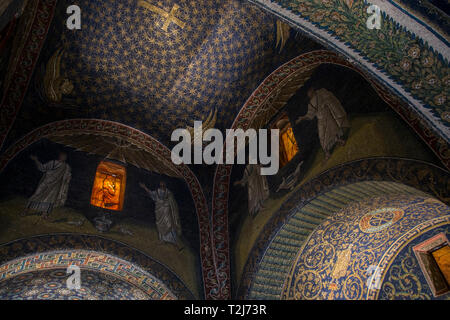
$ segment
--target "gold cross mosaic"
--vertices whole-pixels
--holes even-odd
[[[179,5],[175,4],[170,11],[170,12],[165,11],[165,10],[155,6],[151,4],[144,0],[139,0],[138,2],[138,6],[144,8],[161,16],[165,20],[161,28],[162,28],[163,31],[167,32],[169,27],[171,23],[175,24],[181,28],[182,29],[184,28],[186,23],[175,16],[176,12],[180,9]]]

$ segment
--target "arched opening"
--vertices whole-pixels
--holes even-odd
[[[141,252],[122,243],[95,236],[75,234],[53,234],[55,235],[39,236],[18,240],[4,244],[0,248],[4,254],[0,262],[0,299],[7,300],[157,300],[193,299],[194,295],[187,288],[178,276],[157,261]],[[42,243],[47,244],[43,248]]]
[[[307,272],[316,273],[323,269],[317,266],[306,271],[303,267],[295,269],[296,261],[302,260],[307,265],[315,265],[315,259],[325,259],[323,263],[330,267],[328,275],[335,271],[335,278],[343,280],[335,284],[330,278],[318,280],[320,289],[326,281],[327,292],[335,292],[331,296],[317,289],[313,299],[400,299],[403,294],[394,295],[386,291],[369,291],[365,283],[367,277],[360,275],[360,294],[353,296],[343,294],[344,281],[351,281],[350,273],[337,267],[345,261],[350,264],[357,260],[356,252],[375,252],[371,245],[376,246],[376,239],[390,239],[389,245],[380,249],[376,255],[369,258],[371,264],[357,267],[365,268],[364,273],[372,265],[388,264],[401,253],[399,247],[390,247],[399,240],[404,245],[418,235],[424,234],[433,229],[436,233],[448,233],[448,224],[450,208],[444,203],[448,203],[448,195],[436,194],[433,190],[437,182],[434,177],[438,177],[444,185],[448,183],[448,173],[443,171],[432,173],[433,167],[411,161],[372,159],[367,159],[343,165],[329,170],[313,179],[285,198],[281,206],[261,230],[250,252],[241,275],[239,288],[238,297],[242,299],[308,299],[312,297],[296,291],[313,286],[310,282],[299,285],[299,274],[306,276]],[[415,264],[414,275],[421,281],[416,282],[416,290],[427,287],[428,291],[408,296],[408,298],[417,298],[423,294],[430,298],[436,298],[425,279],[415,256]],[[408,176],[400,173],[404,164],[409,168]],[[310,256],[305,256],[305,248],[311,243]],[[314,235],[321,230],[326,230],[321,233],[321,238],[314,240]],[[323,253],[316,246],[326,246]],[[388,250],[392,259],[386,260]],[[353,251],[345,251],[351,244]],[[408,248],[412,250],[413,246],[412,241]],[[383,272],[387,272],[387,267],[383,266]],[[325,258],[325,253],[331,255]]]
[[[170,160],[170,150],[152,137],[140,131],[120,123],[94,119],[72,119],[49,124],[34,130],[5,151],[2,156],[0,165],[3,177],[10,177],[12,184],[3,186],[3,191],[21,196],[15,199],[11,198],[3,202],[4,212],[3,218],[4,226],[18,224],[17,233],[2,232],[3,242],[19,238],[22,234],[31,235],[45,234],[51,232],[75,232],[109,236],[112,239],[123,241],[153,256],[176,272],[196,295],[201,295],[202,287],[206,282],[199,271],[202,259],[214,259],[211,250],[209,228],[200,228],[208,219],[208,211],[202,189],[195,175],[186,165],[175,166]],[[69,162],[72,167],[72,177],[73,181],[68,199],[70,207],[59,208],[51,218],[46,220],[34,215],[20,218],[20,213],[26,205],[26,197],[31,195],[39,182],[40,177],[33,174],[36,170],[33,166],[29,166],[31,153],[37,153],[42,160],[51,160],[62,147],[69,153]],[[127,181],[126,192],[123,210],[114,214],[114,221],[109,231],[103,229],[104,221],[95,218],[104,209],[91,205],[92,190],[98,164],[111,154],[118,160],[125,159],[127,163]],[[178,197],[182,231],[178,247],[171,244],[161,245],[156,220],[154,203],[139,186],[140,182],[145,181],[150,189],[157,189],[163,179],[167,184],[167,188],[177,195],[183,195],[184,201]],[[20,223],[20,219],[28,219],[33,227],[26,231],[21,229],[29,223]],[[90,145],[100,152],[76,152]],[[211,261],[206,265],[214,271],[215,264]],[[20,183],[30,179],[34,182],[27,184]],[[158,173],[160,169],[166,173],[164,177]],[[100,144],[106,149],[106,153],[101,149]]]

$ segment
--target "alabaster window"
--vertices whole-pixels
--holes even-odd
[[[287,164],[291,160],[292,160],[299,150],[293,131],[291,123],[287,115],[283,114],[275,123],[274,128],[280,129],[280,138],[279,147],[280,153],[279,157],[280,168]]]
[[[118,211],[122,210],[123,206],[126,183],[126,170],[124,166],[108,161],[101,161],[97,168],[91,195],[91,204],[94,206],[110,210]]]
[[[432,291],[434,296],[438,296],[450,292],[450,243],[444,233],[441,233],[421,243],[413,248],[415,254],[419,262],[419,264]]]

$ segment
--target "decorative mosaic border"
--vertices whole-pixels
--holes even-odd
[[[41,50],[46,38],[48,30],[52,21],[57,0],[49,0],[45,1],[39,0],[33,0],[37,3],[32,25],[27,36],[21,51],[17,54],[19,58],[17,60],[14,71],[12,72],[11,77],[0,104],[0,150],[3,145],[20,109],[21,105],[29,84],[37,61]]]
[[[120,242],[97,236],[77,234],[55,234],[38,236],[13,241],[0,246],[0,281],[27,272],[65,267],[75,264],[83,268],[101,272],[118,277],[140,288],[155,299],[194,299],[194,296],[179,278],[165,266],[139,251]]]
[[[448,38],[450,30],[450,20],[446,14],[440,9],[435,6],[429,1],[405,0],[387,0],[394,5],[413,17],[417,17],[437,33],[439,33],[444,37]]]
[[[441,34],[427,23],[422,17],[418,17],[410,8],[406,8],[399,5],[398,1],[388,0],[366,0],[366,4],[372,4],[377,5],[380,9],[380,11],[386,14],[398,24],[425,41],[431,47],[442,54],[444,58],[448,60],[450,56],[446,49],[449,45],[448,39],[445,38],[445,34]]]
[[[295,212],[299,210],[318,196],[338,187],[364,181],[390,181],[404,184],[429,194],[435,197],[446,204],[450,204],[450,190],[448,186],[450,182],[450,173],[434,165],[420,161],[395,158],[371,158],[350,162],[328,170],[309,181],[290,196],[282,205],[278,211],[274,213],[261,232],[250,253],[243,271],[237,295],[237,299],[248,299],[253,278],[257,271],[260,263],[268,246],[281,228]]]
[[[241,128],[245,130],[251,127],[255,118],[261,113],[261,109],[267,106],[266,102],[289,80],[310,69],[315,65],[326,63],[335,64],[349,68],[361,74],[372,86],[381,98],[408,123],[441,160],[446,167],[450,169],[450,148],[448,143],[441,137],[433,131],[417,112],[413,110],[405,103],[383,86],[373,79],[367,74],[334,52],[322,50],[319,50],[303,54],[291,60],[276,70],[264,80],[262,84],[258,87],[243,106],[233,123],[232,129]],[[219,275],[221,287],[228,294],[230,285],[228,281],[230,272],[229,261],[228,228],[228,194],[232,165],[221,164],[217,166],[214,178],[212,211],[213,231],[213,236],[218,257]]]
[[[413,34],[391,17],[387,19],[390,35],[398,36],[404,44],[401,58],[399,53],[383,49],[392,38],[379,34],[375,37],[364,37],[367,32],[363,27],[366,18],[358,6],[369,6],[352,0],[314,0],[304,1],[296,0],[288,1],[248,0],[261,6],[317,39],[322,43],[354,59],[356,63],[409,102],[415,110],[389,94],[385,95],[392,98],[391,105],[398,104],[399,113],[405,118],[426,141],[438,155],[444,155],[447,168],[449,160],[448,143],[435,134],[436,130],[448,139],[448,129],[438,118],[437,109],[441,110],[440,115],[443,120],[450,118],[450,113],[445,108],[445,102],[449,95],[450,77],[448,73],[448,61],[443,61],[442,56],[446,51],[437,54],[438,46],[431,48],[425,44],[423,36]],[[218,167],[214,181],[213,212],[214,237],[205,242],[201,241],[202,264],[208,261],[203,270],[206,298],[222,298],[230,297],[229,280],[229,256],[227,226],[228,185],[232,167]],[[53,16],[56,0],[34,0],[39,3],[32,27],[22,51],[11,83],[0,105],[0,146],[2,146],[19,110],[50,24]],[[439,74],[423,79],[420,72],[424,70],[436,70]],[[351,25],[343,18],[348,9],[356,24]],[[387,57],[392,58],[395,63],[387,66],[383,59]],[[209,228],[209,221],[198,221],[202,228]],[[315,10],[298,10],[300,4]],[[186,180],[190,186],[194,179],[198,182],[195,176]],[[197,189],[197,196],[204,197],[201,189]],[[297,5],[294,7],[285,6],[287,2]],[[371,40],[358,42],[358,38]],[[208,245],[210,241],[215,250]],[[325,10],[322,16],[319,10]],[[354,32],[363,32],[355,36]],[[331,14],[326,10],[334,10]],[[413,82],[417,77],[420,81]],[[201,211],[207,210],[206,205]],[[424,105],[419,100],[426,101]],[[417,112],[424,117],[417,116]],[[195,204],[197,202],[193,193]],[[395,55],[393,59],[391,53]]]
[[[449,65],[450,53],[447,45],[425,26],[424,22],[412,17],[405,11],[383,1],[373,0],[369,1],[380,5],[390,13],[383,12],[382,30],[371,30],[366,27],[366,23],[369,16],[366,11],[369,6],[367,1],[337,0],[248,0],[271,12],[295,27],[306,33],[321,43],[349,57],[353,63],[359,66],[408,102],[410,106],[420,113],[432,128],[448,141],[450,141],[450,112],[447,101],[450,94],[450,69]]]
[[[4,169],[11,160],[19,153],[24,150],[32,144],[42,139],[57,135],[68,135],[78,133],[87,133],[94,134],[96,133],[107,134],[130,141],[140,146],[148,152],[156,156],[175,172],[178,172],[180,176],[185,180],[191,192],[197,213],[200,233],[200,252],[202,263],[202,268],[205,294],[207,298],[222,298],[214,295],[214,291],[217,287],[216,271],[213,248],[211,244],[209,213],[208,206],[201,186],[197,178],[190,168],[184,164],[176,166],[171,160],[171,151],[157,140],[141,131],[119,123],[104,120],[90,119],[73,119],[50,123],[34,130],[9,147],[0,157],[0,172]]]
[[[52,251],[40,253],[14,260],[0,266],[0,281],[12,278],[21,274],[41,270],[49,270],[61,268],[67,268],[71,265],[76,265],[82,270],[86,269],[96,271],[114,276],[136,286],[142,290],[153,300],[175,300],[177,298],[161,281],[142,269],[126,261],[110,255],[93,251],[79,250],[62,250],[60,251]]]

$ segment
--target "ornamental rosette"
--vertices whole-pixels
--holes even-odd
[[[446,96],[442,93],[434,97],[434,103],[439,106],[442,105],[444,105],[446,101]]]
[[[450,87],[450,75],[446,75],[448,76],[445,76],[442,80],[443,85],[448,88]]]
[[[410,70],[412,65],[411,61],[407,58],[403,58],[401,62],[400,63],[401,68],[406,71]]]
[[[414,83],[413,81],[412,88],[415,90],[420,90],[422,87],[422,82],[420,81],[415,81]]]
[[[441,116],[442,120],[449,122],[450,122],[450,112],[448,111],[446,111],[442,113]]]
[[[432,86],[436,86],[439,85],[439,79],[433,74],[431,74],[427,76],[426,79],[425,79],[428,84]]]
[[[411,47],[408,51],[408,56],[413,59],[417,59],[421,56],[420,55],[421,52],[419,47],[415,45],[416,46]]]
[[[434,62],[434,61],[433,57],[429,56],[427,56],[422,59],[422,66],[428,68],[433,66]]]

